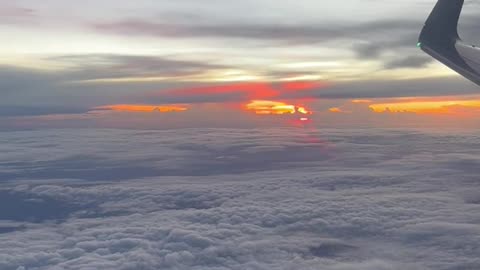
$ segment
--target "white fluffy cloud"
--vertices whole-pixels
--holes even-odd
[[[326,130],[319,133],[306,130],[281,129],[269,130],[186,129],[173,131],[65,130],[0,133],[0,173],[2,177],[0,216],[0,270],[82,269],[207,269],[211,270],[244,269],[406,270],[427,269],[463,270],[480,268],[480,234],[478,178],[478,135],[466,133],[452,135],[424,131],[378,130]]]

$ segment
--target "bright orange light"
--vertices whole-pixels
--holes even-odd
[[[298,113],[301,114],[313,114],[309,110],[304,107],[295,106],[295,105],[277,101],[261,100],[254,100],[245,105],[246,110],[255,112],[256,114],[267,115],[273,115],[294,114]]]
[[[451,100],[449,101],[442,100],[438,101],[418,101],[398,102],[375,104],[369,105],[373,112],[379,113],[383,113],[387,112],[394,113],[406,113],[429,114],[449,114],[458,112],[466,110],[480,110],[480,100]]]
[[[372,100],[364,99],[356,99],[351,101],[353,102],[351,103],[358,104],[365,104],[374,102]]]
[[[335,107],[334,108],[330,108],[329,111],[332,113],[342,113],[343,112],[342,109]]]
[[[111,105],[96,107],[95,110],[103,110],[121,112],[157,112],[161,113],[180,112],[187,111],[188,109],[187,107],[180,105],[151,105],[129,104],[117,104],[115,105]]]
[[[312,112],[311,112],[304,107],[297,107],[297,112],[303,114],[312,114]]]

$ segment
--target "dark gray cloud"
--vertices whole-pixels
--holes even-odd
[[[358,81],[343,83],[337,83],[328,88],[315,91],[312,95],[317,98],[336,99],[367,98],[411,97],[416,97],[465,95],[480,94],[477,86],[466,80],[457,76],[452,77],[442,78],[408,79],[404,80],[384,80],[362,81]]]
[[[23,193],[18,193],[6,191],[0,191],[0,219],[5,220],[27,222],[42,222],[46,220],[61,220],[67,217],[70,213],[82,209],[70,203],[56,200],[49,197],[46,197],[27,195]],[[14,231],[14,227],[7,227],[2,230],[9,230]]]
[[[145,167],[178,169],[175,175],[165,176],[139,172],[129,180],[92,183],[88,181],[38,179],[32,175],[22,180],[2,182],[2,194],[8,194],[2,207],[12,211],[18,205],[36,210],[13,220],[0,211],[0,228],[5,228],[0,235],[0,269],[86,269],[278,269],[377,270],[474,269],[480,266],[478,206],[471,198],[478,197],[476,190],[478,171],[478,136],[472,133],[433,132],[414,130],[346,129],[327,129],[320,132],[294,129],[237,130],[231,129],[187,129],[172,131],[61,130],[0,133],[0,171],[23,171],[25,165],[65,159],[67,155],[87,153],[110,160],[110,167],[127,161]],[[185,164],[196,164],[203,155],[202,165],[214,172],[219,165],[225,168],[225,173],[204,176],[186,176],[181,170]],[[241,164],[266,163],[266,156],[284,156],[269,163],[283,166],[266,166],[264,170],[251,170]],[[51,215],[41,216],[42,223],[32,217],[51,211],[50,202],[55,202],[62,216]],[[111,172],[122,180],[123,170]],[[85,161],[72,161],[81,169]],[[94,168],[102,176],[101,167],[105,164]],[[76,170],[71,166],[65,166],[65,171]],[[232,147],[237,147],[240,152],[231,152]]]
[[[423,25],[420,23],[412,23],[412,25],[406,27],[402,31],[402,33],[396,33],[394,28],[392,33],[388,33],[388,28],[381,29],[381,35],[373,35],[369,38],[355,42],[352,48],[356,56],[360,59],[382,59],[385,55],[385,53],[391,52],[398,56],[405,54],[410,54],[414,53],[418,55],[422,55],[421,51],[416,48],[416,45],[420,31],[419,25]],[[416,24],[416,27],[412,26]]]
[[[272,46],[285,45],[283,46],[325,44],[329,45],[336,41],[336,47],[341,47],[347,44],[355,44],[350,49],[361,59],[378,59],[384,61],[392,61],[383,55],[389,52],[397,55],[408,54],[414,54],[418,57],[423,54],[415,46],[425,18],[411,17],[409,18],[360,22],[324,22],[317,24],[284,24],[276,22],[269,24],[246,24],[242,23],[234,24],[217,24],[213,25],[199,24],[172,24],[141,19],[120,21],[111,23],[100,23],[92,26],[100,32],[114,34],[152,36],[163,38],[219,38],[248,39],[267,42]],[[477,22],[478,16],[469,14],[463,20],[461,31],[466,33],[467,37],[478,35]],[[408,65],[404,67],[418,68],[418,65]]]
[[[392,66],[396,67],[398,63],[400,67],[413,68],[423,67],[428,62],[422,52],[415,47],[421,28],[426,18],[405,18],[404,20],[391,22],[386,21],[382,21],[372,24],[366,24],[368,31],[363,31],[359,29],[360,33],[358,36],[345,30],[345,36],[354,40],[357,40],[352,48],[359,59],[378,59],[384,62],[387,69]],[[478,19],[479,17],[478,9],[468,9],[469,2],[466,4],[468,13],[463,15],[459,27],[459,31],[464,39],[473,43],[479,43]],[[388,53],[395,55],[398,59],[392,59],[388,57]],[[407,55],[398,61],[400,55]],[[423,55],[424,61],[421,60]]]
[[[320,25],[273,24],[224,24],[210,25],[188,24],[172,25],[159,22],[138,19],[108,23],[94,24],[93,27],[99,31],[113,34],[132,35],[141,35],[161,37],[188,38],[208,37],[252,39],[270,41],[279,41],[288,44],[303,43],[318,43],[341,39],[367,38],[371,38],[383,35],[391,34],[391,31],[400,33],[413,31],[411,29],[419,26],[418,21],[403,21],[395,20],[359,23],[345,23],[338,25],[334,25],[327,23]]]
[[[3,117],[27,116],[36,116],[58,114],[80,114],[88,112],[91,108],[75,108],[69,107],[47,106],[5,106],[0,106],[0,116]]]
[[[117,55],[99,54],[91,54],[87,55],[65,55],[57,57],[51,57],[46,60],[58,62],[67,66],[66,77],[70,80],[94,80],[103,79],[136,78],[163,77],[172,78],[181,76],[196,75],[202,74],[207,71],[227,68],[226,66],[203,62],[193,61],[175,60],[161,57],[149,56]]]
[[[5,99],[5,96],[13,93],[28,90],[37,89],[41,89],[44,87],[48,87],[55,83],[57,79],[54,74],[46,71],[24,68],[9,66],[0,66],[0,93]]]
[[[208,20],[196,20],[201,22],[192,25],[191,21],[176,22],[176,19],[166,23],[162,21],[143,19],[133,19],[107,23],[94,24],[93,27],[100,32],[113,34],[151,36],[163,38],[198,38],[233,39],[245,39],[265,42],[271,46],[320,45],[342,47],[352,50],[359,60],[372,59],[382,61],[386,69],[405,68],[421,68],[434,60],[425,57],[421,51],[416,48],[419,33],[426,18],[413,16],[397,19],[384,19],[360,22],[350,21],[327,22],[315,23],[316,22],[291,24],[276,21],[272,22],[232,23],[231,22],[208,24]],[[478,34],[478,9],[471,9],[472,3],[467,2],[467,7],[462,18],[460,31],[467,41],[480,42],[476,38]],[[430,9],[430,5],[422,4],[422,8]],[[349,49],[344,46],[348,44],[354,44]]]
[[[388,69],[409,68],[419,68],[424,67],[428,64],[434,60],[430,57],[424,56],[406,56],[408,57],[393,60],[385,64],[385,68]]]
[[[181,88],[185,83],[171,82],[175,77],[200,75],[213,70],[224,69],[225,66],[209,63],[192,61],[172,60],[167,58],[148,56],[108,55],[65,55],[44,59],[65,67],[64,69],[47,71],[38,69],[7,66],[0,66],[0,116],[30,116],[35,115],[84,113],[93,107],[113,103],[132,102],[147,91],[156,91],[167,88]],[[95,80],[112,80],[126,78],[134,78],[139,79],[152,77],[157,78],[168,77],[171,81],[117,82],[111,82],[107,83]]]
[[[67,83],[95,80],[102,80],[128,78],[143,78],[160,77],[174,78],[179,76],[198,75],[202,74],[208,71],[227,68],[226,66],[203,62],[195,61],[175,60],[154,56],[113,55],[107,54],[89,54],[85,55],[65,55],[43,59],[65,67],[61,70],[46,71],[39,69],[14,67],[12,66],[0,66],[0,94],[7,94],[28,91],[32,92],[44,90],[44,88],[59,87],[68,87]]]

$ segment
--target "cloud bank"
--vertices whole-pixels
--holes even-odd
[[[477,213],[480,209],[477,177],[479,172],[478,134],[466,132],[450,133],[437,131],[361,129],[331,130],[275,129],[251,130],[221,129],[189,129],[169,131],[74,130],[0,132],[0,169],[2,182],[0,208],[0,269],[10,270],[79,269],[301,269],[358,270],[475,269],[480,267],[480,225]]]

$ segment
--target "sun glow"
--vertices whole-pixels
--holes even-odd
[[[261,100],[254,100],[245,105],[245,110],[255,112],[256,114],[263,115],[273,115],[296,114],[303,114],[305,115],[313,113],[303,106],[298,106],[277,101]]]
[[[297,107],[297,112],[303,114],[312,114],[309,110],[304,107]]]
[[[294,105],[290,105],[282,102],[271,101],[261,100],[254,100],[252,101],[246,105],[246,109],[249,111],[253,111],[257,114],[266,115],[270,115],[275,114],[273,115],[290,114],[295,114],[296,110]]]

